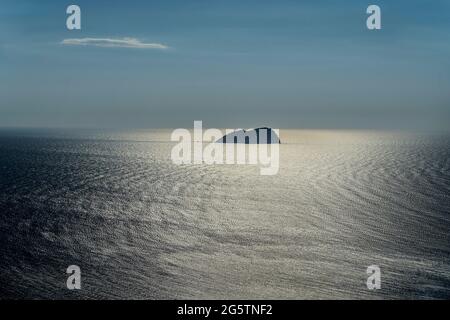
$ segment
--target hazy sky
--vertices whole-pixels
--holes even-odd
[[[234,128],[267,125],[277,128],[388,128],[448,129],[450,121],[450,1],[438,0],[378,1],[335,1],[233,0],[87,1],[83,0],[63,1],[0,0],[0,126],[18,126],[171,127],[192,127],[194,120],[204,120],[204,126]],[[366,28],[366,7],[375,3],[382,8],[382,30],[370,31]],[[66,7],[71,4],[80,5],[82,13],[82,31],[66,29]]]

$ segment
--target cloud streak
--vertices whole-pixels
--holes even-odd
[[[74,38],[70,39],[64,39],[60,44],[67,45],[90,46],[102,47],[107,48],[126,48],[149,49],[155,49],[164,50],[170,48],[167,46],[162,44],[156,43],[146,43],[142,42],[138,39],[134,38],[120,38],[116,39],[108,38]]]

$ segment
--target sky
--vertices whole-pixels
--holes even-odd
[[[227,0],[96,1],[0,0],[0,127],[71,127],[192,128],[194,120],[202,120],[205,127],[231,128],[265,126],[277,128],[316,128],[450,130],[450,0],[371,1],[351,0],[347,1]],[[381,7],[382,30],[368,30],[366,26],[366,9],[372,3]],[[81,7],[81,30],[67,30],[66,25],[66,9],[71,3]]]

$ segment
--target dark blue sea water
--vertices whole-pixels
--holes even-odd
[[[0,136],[0,298],[28,299],[117,298],[147,299],[169,298],[247,298],[303,299],[320,298],[347,299],[450,298],[450,137],[445,135],[358,131],[327,131],[281,130],[280,169],[276,176],[260,176],[257,166],[227,165],[173,165],[170,159],[170,130],[156,130],[125,132],[92,132],[25,130],[1,130]],[[66,288],[66,267],[74,264],[81,267],[83,289],[71,291]],[[366,267],[377,264],[381,269],[382,289],[371,291],[366,288]]]

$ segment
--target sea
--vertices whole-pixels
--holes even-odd
[[[171,151],[175,143],[170,141],[171,130],[122,130],[0,129],[0,299],[450,299],[450,135],[442,133],[425,133],[358,130],[280,130],[280,153],[279,170],[276,175],[260,175],[259,165],[209,165],[205,164],[177,165],[171,161]],[[67,268],[72,265],[79,266],[81,273],[81,290],[67,289]],[[369,266],[377,266],[380,271],[380,288],[368,289]]]

